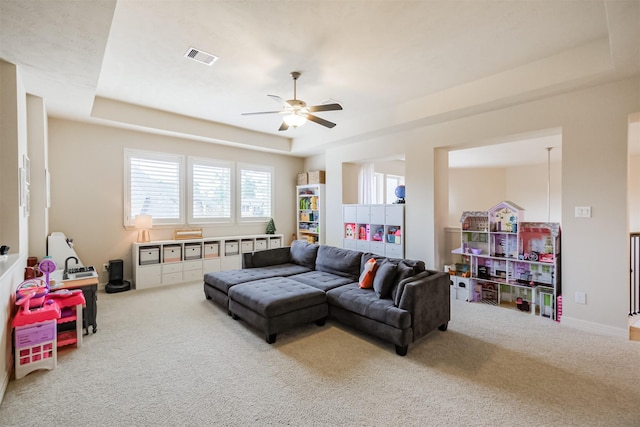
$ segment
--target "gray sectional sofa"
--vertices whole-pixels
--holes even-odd
[[[243,269],[208,273],[204,277],[205,297],[223,306],[235,318],[239,318],[264,332],[268,343],[275,342],[277,333],[300,323],[313,321],[322,326],[327,316],[348,326],[394,344],[398,355],[405,356],[409,345],[437,328],[446,331],[450,317],[450,286],[448,274],[425,269],[425,262],[405,259],[389,259],[378,255],[294,240],[293,246],[243,254]],[[358,281],[367,261],[373,257],[377,264],[372,288],[360,288]]]

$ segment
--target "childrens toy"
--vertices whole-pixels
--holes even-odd
[[[402,238],[402,233],[400,228],[398,228],[395,232],[394,234],[395,238],[395,244],[401,244]]]
[[[41,307],[44,303],[46,295],[49,293],[49,288],[47,284],[40,279],[34,278],[23,281],[18,287],[16,291],[16,304],[20,305],[24,304],[28,308],[36,308]],[[26,298],[26,301],[20,301]]]
[[[354,239],[355,237],[355,224],[348,223],[350,224],[346,224],[345,229],[345,238],[350,239]]]
[[[59,305],[50,300],[45,304],[41,302],[33,303],[34,298],[44,301],[43,288],[49,291],[40,279],[33,279],[17,290],[18,296],[16,303],[20,308],[12,320],[14,331],[15,363],[15,376],[17,380],[36,369],[55,369],[57,362],[56,344],[57,334],[56,324],[61,315]],[[28,310],[35,307],[35,310]]]
[[[36,295],[36,291],[34,289],[33,291],[29,291],[24,293],[21,299],[17,300],[16,303],[21,309],[21,312],[26,314],[30,312],[29,308],[30,304],[30,300]]]
[[[49,288],[50,284],[50,273],[54,272],[57,269],[56,264],[53,260],[53,259],[49,257],[45,257],[40,263],[39,266],[39,270],[44,273],[45,273],[45,278],[46,284]]]
[[[369,240],[370,228],[371,227],[367,224],[359,227],[358,238],[360,240]]]

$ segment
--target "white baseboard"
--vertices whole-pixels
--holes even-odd
[[[597,323],[574,318],[562,315],[560,323],[563,326],[567,326],[587,332],[594,333],[600,335],[613,336],[625,339],[628,339],[629,333],[628,329],[622,328],[617,328]]]

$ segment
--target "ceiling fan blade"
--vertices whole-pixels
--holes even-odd
[[[270,114],[281,113],[282,111],[283,110],[279,110],[277,111],[271,111],[257,112],[241,113],[241,115],[255,115],[266,114]]]
[[[290,104],[282,98],[276,95],[266,95],[271,98],[285,107],[290,107]]]
[[[278,130],[280,131],[284,131],[288,129],[290,127],[284,122],[283,122]]]
[[[318,117],[311,114],[307,114],[306,117],[309,120],[326,127],[331,128],[335,127],[337,125],[336,124],[326,120]]]
[[[342,108],[340,104],[334,103],[332,104],[327,104],[319,105],[308,107],[309,112],[316,112],[327,111],[342,110]]]

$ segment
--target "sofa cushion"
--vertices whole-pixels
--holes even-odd
[[[396,328],[403,329],[411,327],[411,316],[409,312],[395,306],[392,300],[388,299],[380,299],[372,289],[360,289],[357,283],[353,283],[335,288],[327,292],[327,299],[329,304],[340,308],[388,325]]]
[[[282,264],[266,267],[242,269],[225,271],[211,272],[204,275],[204,283],[213,287],[227,294],[230,287],[242,283],[263,279],[282,276],[289,276],[306,272],[311,271],[309,268],[295,264],[290,263],[286,264]]]
[[[362,252],[325,245],[321,245],[317,254],[315,269],[319,271],[323,271],[352,279],[352,281],[357,282],[360,274],[361,256]]]
[[[293,263],[301,265],[310,269],[314,268],[316,263],[316,259],[319,247],[319,244],[312,244],[306,241],[300,240],[294,240],[290,248],[291,260]]]
[[[316,305],[326,303],[326,294],[318,289],[295,281],[285,277],[272,278],[239,284],[231,288],[229,292],[229,298],[254,312],[266,317],[274,317]]]
[[[393,285],[396,283],[397,267],[395,263],[386,260],[381,262],[375,274],[373,281],[373,287],[374,291],[379,298],[390,298]]]
[[[313,286],[325,292],[329,290],[346,284],[353,283],[353,280],[349,278],[321,271],[311,271],[305,273],[289,276],[290,279],[298,281],[298,282]]]

